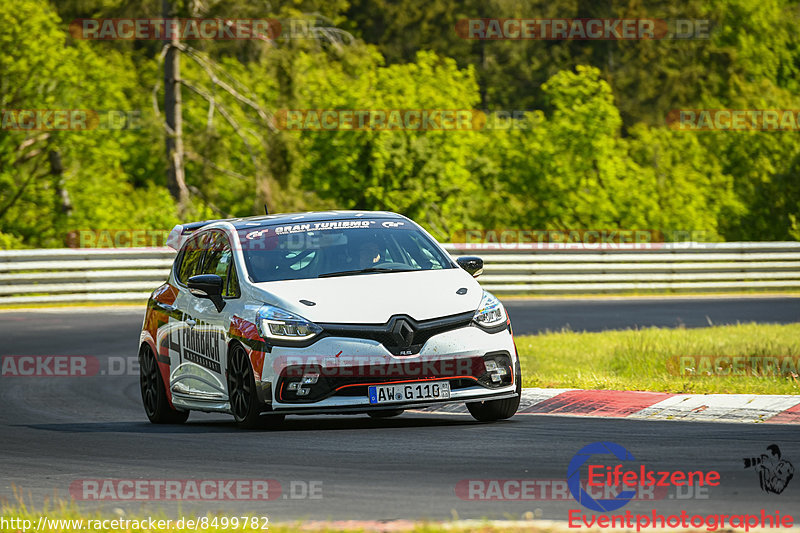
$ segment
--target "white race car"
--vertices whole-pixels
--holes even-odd
[[[466,403],[471,415],[482,422],[510,418],[520,405],[521,373],[509,319],[501,302],[476,282],[484,263],[477,257],[461,257],[455,262],[427,232],[408,218],[389,212],[337,211],[263,216],[176,225],[167,241],[178,252],[167,282],[155,290],[149,299],[139,344],[141,394],[147,417],[154,423],[183,423],[191,410],[231,413],[240,426],[252,427],[280,422],[286,414],[365,413],[374,417],[385,417],[435,404]]]

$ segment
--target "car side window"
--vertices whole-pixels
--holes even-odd
[[[230,273],[224,296],[232,297],[237,298],[241,296],[240,288],[239,287],[238,276],[235,263],[231,262],[230,269]]]
[[[422,243],[420,237],[416,235],[410,234],[408,237],[415,242],[415,246],[409,249],[420,252],[420,256],[414,258],[416,263],[425,264],[424,268],[435,270],[445,268],[445,265],[441,264],[431,253],[427,247]]]
[[[206,232],[190,239],[183,248],[181,260],[178,270],[178,280],[185,285],[190,277],[201,273],[202,261],[208,236]]]
[[[214,231],[211,235],[203,263],[202,274],[214,274],[220,276],[223,282],[223,297],[239,297],[238,279],[236,275],[234,262],[231,247],[227,238],[223,233]]]

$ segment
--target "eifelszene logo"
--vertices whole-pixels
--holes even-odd
[[[585,489],[581,487],[580,478],[580,469],[594,454],[612,454],[622,461],[634,460],[633,455],[623,447],[613,442],[595,442],[584,447],[575,454],[569,464],[567,474],[567,482],[571,494],[576,501],[586,507],[595,511],[602,512],[612,511],[620,508],[627,504],[635,495],[635,491],[629,490],[620,492],[612,499],[601,499],[597,500],[590,496]]]
[[[636,487],[657,487],[718,486],[720,482],[720,474],[716,471],[685,471],[681,470],[659,471],[650,470],[644,464],[625,470],[622,464],[607,466],[590,461],[595,455],[611,455],[620,461],[635,461],[634,457],[624,446],[611,442],[595,442],[585,446],[577,452],[568,465],[567,474],[567,484],[573,498],[582,505],[594,511],[605,513],[620,509],[636,496]],[[580,482],[581,466],[588,463],[588,473],[585,489]],[[597,499],[589,493],[595,489],[600,489],[604,497]],[[616,492],[620,486],[623,490]]]
[[[792,463],[782,457],[781,451],[775,443],[766,447],[770,454],[763,454],[758,458],[752,457],[743,459],[744,464],[744,468],[754,468],[758,473],[760,486],[763,491],[770,493],[778,494],[782,493],[793,476],[794,470]]]

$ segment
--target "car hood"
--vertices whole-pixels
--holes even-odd
[[[394,315],[405,314],[416,320],[424,320],[473,311],[479,307],[483,291],[477,281],[461,268],[451,269],[390,273],[377,273],[337,277],[255,283],[255,287],[260,291],[264,301],[296,313],[314,322],[333,323],[361,323],[384,324]],[[299,301],[306,300],[316,303],[312,307]],[[458,289],[467,288],[466,294],[457,294]]]

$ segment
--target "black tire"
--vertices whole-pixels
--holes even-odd
[[[279,425],[283,421],[284,415],[269,415],[261,416],[261,406],[258,399],[251,363],[244,350],[240,345],[234,343],[229,352],[227,375],[228,388],[231,411],[238,426],[248,429],[268,427]]]
[[[147,416],[151,423],[158,424],[182,424],[188,419],[189,411],[181,411],[173,409],[167,398],[165,386],[155,357],[148,345],[143,345],[139,353],[140,377],[140,387],[144,409]]]
[[[517,363],[516,370],[516,376],[517,384],[516,388],[517,396],[513,398],[486,401],[482,402],[466,403],[466,406],[473,418],[481,422],[491,422],[510,418],[517,412],[521,398],[521,386],[522,378],[519,363]]]
[[[369,411],[367,414],[372,418],[379,419],[395,417],[400,415],[405,411],[402,409],[385,409],[387,410]]]

